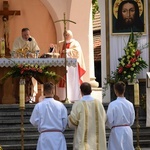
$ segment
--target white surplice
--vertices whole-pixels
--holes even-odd
[[[107,126],[111,129],[110,135],[108,143],[108,150],[134,150],[133,143],[133,134],[132,130],[130,126],[132,126],[134,122],[135,118],[135,113],[134,108],[132,103],[127,100],[123,97],[118,97],[116,100],[111,102],[108,107],[107,114],[107,123],[106,121]]]
[[[52,98],[45,98],[45,99],[35,105],[34,109],[31,116],[30,121],[32,125],[38,128],[38,132],[40,133],[39,140],[38,138],[37,150],[66,150],[66,141],[64,136],[62,132],[65,130],[67,123],[67,110],[65,106],[60,102],[55,100]],[[60,132],[54,132],[57,130],[62,131]],[[50,130],[53,132],[49,132],[46,130]],[[43,132],[43,131],[47,131],[47,132]]]

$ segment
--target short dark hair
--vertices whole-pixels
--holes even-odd
[[[29,28],[22,28],[22,32],[27,31],[29,31]]]
[[[48,83],[44,83],[44,94],[50,93],[54,88],[54,84],[50,82],[46,82]]]
[[[83,95],[87,95],[91,94],[92,90],[91,88],[91,84],[90,84],[87,82],[83,82],[80,87],[80,89]]]
[[[115,89],[118,93],[119,94],[121,95],[124,94],[124,93],[126,89],[126,84],[124,82],[120,81],[114,84],[114,91]]]

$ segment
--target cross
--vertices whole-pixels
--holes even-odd
[[[64,33],[66,30],[66,23],[69,22],[76,24],[76,22],[70,20],[66,20],[65,16],[65,12],[64,14],[64,19],[56,21],[55,20],[55,24],[57,22],[63,22],[64,24]],[[64,40],[65,40],[65,39],[64,38]]]
[[[10,51],[9,48],[9,44],[8,37],[9,39],[9,34],[7,30],[7,23],[9,19],[9,16],[12,15],[20,15],[20,11],[16,10],[10,10],[9,12],[9,6],[8,1],[3,1],[3,10],[0,10],[0,15],[4,16],[2,18],[2,20],[4,24],[4,36],[5,42],[6,56],[11,54],[8,52]]]
[[[66,95],[65,102],[68,103],[69,103],[67,96],[67,66],[66,62],[67,64],[66,51],[66,40],[64,36],[65,51],[65,62],[66,74],[66,78],[65,76],[66,80]],[[64,34],[66,31],[66,23],[69,22],[76,24],[76,22],[69,20],[65,18],[65,12],[64,14],[64,19],[63,19],[56,21],[55,20],[55,24],[57,22],[63,22],[64,24]]]

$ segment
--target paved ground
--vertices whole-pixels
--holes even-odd
[[[150,148],[141,148],[141,150],[150,150]]]

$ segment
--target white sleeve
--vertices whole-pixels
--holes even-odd
[[[31,115],[30,120],[31,124],[36,127],[38,127],[40,118],[39,119],[39,115],[38,106],[36,104]]]
[[[113,114],[114,114],[112,105],[110,103],[107,110],[107,114],[106,125],[107,126],[111,129],[113,126],[114,118]]]
[[[14,43],[13,44],[12,51],[17,51],[19,48],[19,43],[18,39],[15,39]]]
[[[68,122],[67,117],[67,110],[65,106],[63,106],[62,116],[63,130],[63,132],[66,128]]]
[[[135,118],[135,112],[133,104],[132,103],[131,110],[131,116],[130,120],[131,118],[130,122],[130,126],[132,126],[134,124]]]

